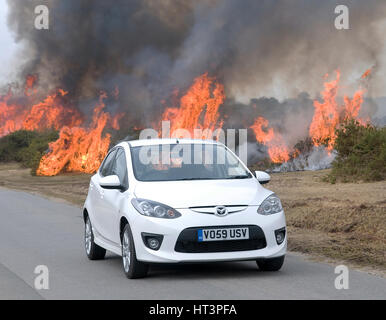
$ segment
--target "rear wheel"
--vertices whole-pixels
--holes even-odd
[[[138,278],[142,278],[146,276],[148,271],[149,266],[148,265],[137,260],[133,237],[129,224],[125,225],[122,235],[122,259],[124,272],[127,278],[133,279]]]
[[[93,234],[91,222],[88,216],[87,215],[85,223],[84,240],[85,249],[87,256],[90,260],[100,260],[104,258],[106,253],[105,249],[97,245],[94,241],[94,236]]]
[[[265,271],[276,271],[280,270],[284,262],[284,256],[279,257],[266,259],[259,259],[256,261],[258,266],[260,270]]]

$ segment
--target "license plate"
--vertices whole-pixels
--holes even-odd
[[[209,241],[233,240],[235,240],[249,239],[249,228],[227,228],[221,229],[215,228],[217,229],[199,229],[198,232],[198,242]]]

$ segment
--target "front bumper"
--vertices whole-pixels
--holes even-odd
[[[176,219],[164,219],[145,217],[135,212],[135,218],[131,226],[135,244],[137,259],[141,261],[153,263],[205,262],[216,261],[254,260],[260,258],[271,258],[285,255],[287,244],[287,234],[282,244],[278,245],[276,241],[275,230],[285,227],[285,217],[284,212],[282,212],[268,216],[261,215],[256,212],[257,207],[252,206],[241,212],[231,213],[224,217],[219,217],[215,215],[199,213],[186,209],[178,210],[183,215]],[[237,247],[237,251],[217,252],[176,252],[180,251],[176,245],[181,234],[184,230],[199,227],[233,227],[236,226],[256,226],[264,234],[265,242],[263,247],[261,244],[255,246],[256,249],[249,250],[240,246],[240,240]],[[160,249],[156,251],[148,248],[144,244],[141,234],[143,232],[163,235],[163,240]]]

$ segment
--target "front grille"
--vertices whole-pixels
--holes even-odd
[[[262,249],[266,247],[266,241],[264,233],[260,227],[255,225],[239,225],[233,226],[221,226],[199,227],[193,227],[185,229],[180,233],[175,246],[175,251],[183,253],[202,253],[221,252],[244,251]],[[239,240],[208,241],[204,242],[197,242],[198,237],[197,233],[199,229],[234,228],[238,228],[239,227],[249,227],[249,239]]]
[[[216,208],[218,206],[197,206],[195,207],[189,207],[189,209],[193,211],[198,213],[211,214],[215,214]],[[249,205],[225,205],[225,206],[227,210],[228,214],[240,212],[245,210],[248,206]]]

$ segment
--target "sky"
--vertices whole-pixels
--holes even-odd
[[[8,8],[6,0],[0,0],[0,64],[1,68],[0,77],[0,85],[4,84],[4,82],[9,82],[10,78],[9,77],[12,72],[13,58],[17,49],[17,44],[15,43],[11,33],[8,28],[7,23],[7,12]]]

